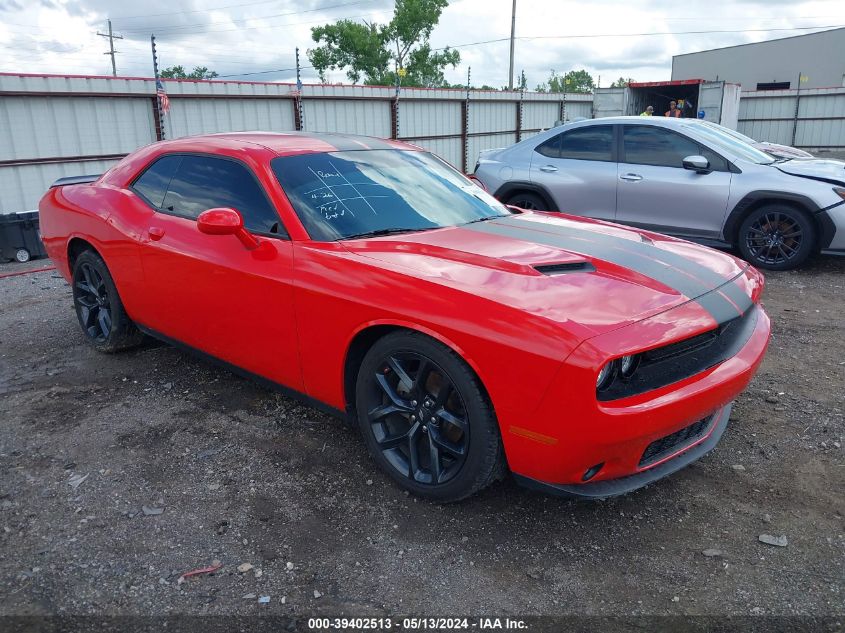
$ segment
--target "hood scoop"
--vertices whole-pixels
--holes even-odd
[[[533,268],[542,274],[550,276],[572,273],[583,272],[595,272],[595,267],[591,264],[585,261],[578,262],[568,262],[554,263],[534,265]]]

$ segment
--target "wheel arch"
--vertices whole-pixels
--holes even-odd
[[[86,239],[78,236],[73,236],[68,242],[66,254],[70,273],[72,275],[75,262],[81,253],[88,250],[92,251],[102,258],[102,254],[93,243]]]
[[[383,320],[363,324],[353,333],[347,345],[343,366],[343,391],[346,415],[349,421],[353,423],[355,412],[355,387],[358,375],[358,371],[365,355],[378,340],[391,333],[398,331],[405,331],[425,335],[437,341],[448,348],[462,359],[466,363],[476,376],[485,395],[491,402],[483,377],[476,363],[465,352],[461,347],[447,337],[436,331],[418,324],[398,321]]]
[[[748,193],[737,204],[728,216],[723,231],[724,239],[734,247],[738,245],[739,229],[743,221],[750,213],[764,205],[780,203],[796,209],[802,212],[811,220],[816,231],[816,242],[813,248],[813,252],[817,252],[829,245],[833,238],[835,231],[835,227],[827,214],[810,198],[804,195],[790,192],[760,190]]]
[[[548,207],[547,211],[560,211],[553,198],[547,188],[538,184],[526,181],[512,181],[504,184],[495,192],[494,196],[499,200],[504,202],[517,193],[522,192],[528,192],[538,195],[544,199]]]

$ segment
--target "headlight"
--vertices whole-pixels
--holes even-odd
[[[845,199],[845,188],[840,188],[834,187],[833,191],[842,198]]]
[[[639,355],[631,355],[629,356],[623,356],[619,362],[619,369],[620,373],[623,378],[630,378],[636,370],[639,363]]]
[[[600,391],[606,389],[614,380],[617,368],[617,361],[614,360],[607,363],[600,371],[597,380],[597,390]]]

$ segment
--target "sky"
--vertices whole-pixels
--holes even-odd
[[[161,67],[181,65],[187,68],[206,66],[225,78],[255,81],[295,81],[295,48],[300,47],[304,83],[319,82],[304,52],[313,45],[310,28],[343,18],[382,23],[391,19],[393,0],[0,0],[0,72],[111,75],[107,38],[96,35],[107,31],[107,19],[111,18],[114,32],[124,38],[115,42],[118,75],[152,76],[150,34],[155,32]],[[552,70],[586,69],[604,87],[621,76],[639,81],[669,80],[673,55],[812,32],[823,27],[845,26],[845,3],[840,0],[688,0],[678,3],[632,0],[595,0],[587,3],[564,0],[517,0],[515,71],[525,71],[530,90],[547,79]],[[451,83],[465,83],[470,67],[473,85],[507,85],[512,0],[452,0],[430,38],[433,47],[459,47],[461,64],[445,73]],[[329,72],[328,83],[348,82],[343,71]]]

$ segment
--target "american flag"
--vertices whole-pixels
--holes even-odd
[[[162,115],[167,115],[170,108],[169,99],[167,95],[163,85],[160,79],[156,79],[156,91],[159,102],[159,104]]]

